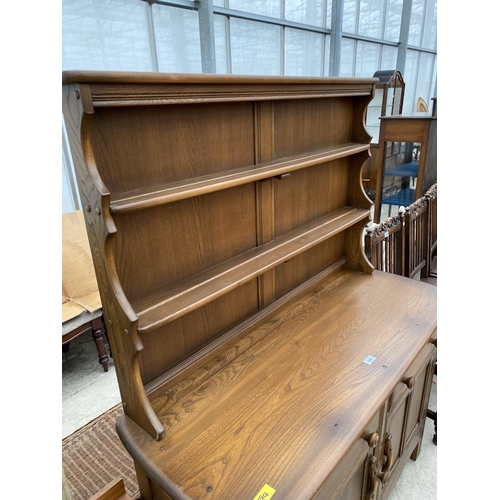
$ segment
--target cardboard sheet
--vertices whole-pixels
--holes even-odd
[[[92,313],[102,307],[86,229],[82,210],[62,214],[62,322],[72,319],[85,311]]]

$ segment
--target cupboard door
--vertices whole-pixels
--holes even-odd
[[[383,490],[382,498],[387,498],[410,456],[413,460],[417,458],[420,448],[424,427],[434,368],[436,348],[433,344],[428,344],[421,351],[406,373],[402,382],[398,384],[389,399],[386,429],[383,445],[384,450],[382,464],[379,475]]]
[[[424,348],[422,354],[413,365],[415,375],[411,375],[406,379],[408,386],[411,391],[408,397],[407,413],[405,429],[405,446],[409,446],[412,439],[416,432],[420,433],[418,441],[418,445],[414,455],[412,455],[412,459],[415,460],[420,450],[420,443],[426,421],[427,409],[433,376],[436,357],[436,348],[432,343]]]
[[[350,449],[340,463],[331,474],[317,493],[312,500],[375,500],[380,481],[377,476],[377,462],[376,458],[373,454],[374,449],[378,442],[378,432],[370,432],[356,442]]]
[[[383,451],[382,464],[379,473],[379,477],[383,486],[387,484],[394,469],[399,462],[404,451],[404,442],[403,438],[404,432],[407,399],[409,392],[408,387],[401,381],[396,387],[390,397],[388,403],[386,430],[383,437],[382,447]]]

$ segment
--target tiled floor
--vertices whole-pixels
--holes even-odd
[[[112,358],[109,363],[109,371],[105,373],[97,358],[97,351],[90,335],[72,341],[69,352],[62,354],[62,437],[67,436],[120,402],[119,392]],[[427,418],[422,449],[418,460],[414,462],[410,460],[391,495],[389,500],[437,500],[437,446],[432,443],[433,432],[433,421]],[[432,411],[437,409],[437,386],[433,383],[429,407]]]

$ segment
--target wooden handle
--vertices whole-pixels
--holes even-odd
[[[368,473],[369,471],[369,477],[371,485],[369,491],[366,496],[366,500],[374,500],[376,495],[376,491],[377,485],[379,481],[377,473],[377,461],[376,457],[371,457],[369,467]]]
[[[382,467],[381,472],[379,476],[383,485],[387,484],[391,474],[394,460],[393,450],[392,443],[392,434],[387,434],[385,441],[384,449],[384,453],[387,459],[385,466]]]
[[[414,388],[416,382],[416,378],[414,377],[406,377],[404,380],[405,386],[406,384],[409,390],[410,388],[410,390]]]
[[[377,444],[379,440],[379,436],[377,432],[373,432],[364,436],[363,437],[368,444],[368,445],[370,448],[374,448]]]

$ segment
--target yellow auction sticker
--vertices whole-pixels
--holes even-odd
[[[274,495],[275,491],[272,487],[266,484],[264,486],[254,498],[253,500],[268,500]]]

